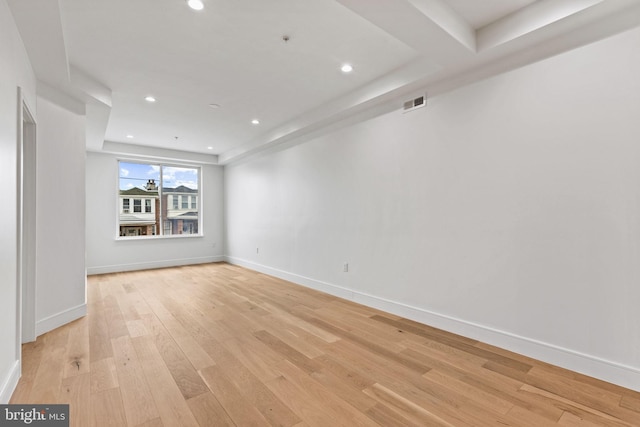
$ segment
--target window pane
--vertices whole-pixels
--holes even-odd
[[[199,213],[197,208],[199,193],[199,167],[179,167],[139,163],[119,162],[119,194],[121,210],[119,218],[119,236],[141,236],[199,234]]]
[[[119,236],[154,236],[154,228],[157,229],[155,215],[150,207],[155,204],[154,200],[158,200],[158,185],[160,181],[160,167],[156,165],[124,162],[119,162],[119,196],[122,201],[123,209],[119,217]],[[142,199],[145,199],[145,210],[142,209]],[[129,206],[133,198],[133,209]],[[150,205],[147,211],[147,201]]]
[[[166,234],[198,234],[198,228],[199,217],[197,208],[189,207],[189,196],[198,197],[198,178],[199,168],[193,168],[176,167],[168,166],[163,166],[162,171],[163,184],[162,193],[163,200],[167,200],[171,197],[171,204],[166,204],[172,208],[167,209],[165,219],[170,223],[170,227],[165,224],[164,229]]]

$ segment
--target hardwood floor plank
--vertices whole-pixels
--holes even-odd
[[[270,318],[266,317],[262,329],[264,329],[304,355],[310,359],[324,354],[323,348],[326,343],[313,335],[300,328],[281,321],[277,318]]]
[[[89,373],[90,369],[89,344],[89,338],[86,318],[81,318],[69,324],[69,335],[65,355],[65,361],[63,374],[63,378]]]
[[[283,322],[304,330],[327,343],[331,343],[340,339],[340,338],[324,330],[309,323],[297,316],[286,313],[286,314],[279,310],[275,307],[267,303],[265,303],[269,312],[271,317]]]
[[[112,339],[112,343],[117,374],[120,391],[122,395],[123,405],[127,421],[129,426],[136,426],[159,417],[158,411],[154,402],[136,352],[131,341],[131,337],[124,336]]]
[[[89,334],[90,362],[98,361],[104,358],[113,357],[110,341],[109,331],[104,308],[100,304],[100,307],[93,311],[88,313],[87,318],[89,325]]]
[[[320,383],[316,381],[302,369],[287,360],[280,362],[279,368],[285,378],[300,389],[305,391],[314,401],[321,402],[324,410],[333,415],[334,420],[344,420],[351,426],[374,426],[376,423],[347,402],[341,399],[329,389],[325,387]]]
[[[44,337],[39,337],[35,342],[27,343],[22,345],[22,375],[12,396],[10,402],[11,404],[18,403],[26,403],[30,401],[29,398],[35,379],[37,372],[43,356],[44,341]]]
[[[354,387],[352,383],[344,380],[336,375],[328,369],[323,369],[310,374],[311,378],[323,386],[345,402],[356,408],[362,412],[366,412],[370,408],[375,405],[375,402],[364,394],[361,389]]]
[[[392,410],[396,411],[401,417],[406,418],[412,423],[419,425],[439,426],[448,427],[454,427],[459,424],[453,424],[437,414],[381,385],[376,383],[371,387],[364,390],[364,393],[375,399]]]
[[[197,426],[197,423],[183,397],[181,392],[170,373],[153,341],[152,337],[146,336],[131,339],[137,355],[152,396],[163,423],[168,426]]]
[[[57,403],[64,371],[66,347],[69,335],[69,328],[59,328],[46,335],[44,339],[44,350],[46,356],[41,359],[34,381],[38,385],[32,388],[29,397],[29,401],[33,403]]]
[[[126,417],[122,403],[122,398],[120,392],[117,388],[112,388],[91,394],[90,426],[95,427],[122,427],[127,425]]]
[[[288,405],[290,409],[300,417],[305,425],[316,427],[335,426],[349,426],[348,422],[339,418],[334,414],[326,409],[323,403],[316,400],[303,389],[301,389],[284,376],[280,376],[265,383],[269,389],[284,402]]]
[[[373,319],[379,320],[397,327],[402,330],[407,330],[414,334],[449,345],[449,346],[486,359],[510,368],[523,372],[528,372],[532,367],[530,364],[475,346],[477,341],[451,334],[444,331],[404,319],[398,320],[389,319],[383,316],[372,316]]]
[[[147,335],[149,334],[149,331],[147,330],[143,320],[141,319],[137,319],[135,320],[130,320],[126,321],[126,326],[129,332],[129,337],[135,337]]]
[[[108,358],[101,359],[96,362],[91,362],[90,367],[90,377],[91,393],[97,393],[107,389],[116,388],[119,386],[115,362],[112,356]]]
[[[625,391],[622,396],[620,404],[621,407],[640,413],[640,396],[634,395],[629,394]]]
[[[208,389],[192,365],[184,355],[181,349],[166,330],[162,330],[161,332],[155,335],[155,344],[165,364],[169,370],[175,382],[178,386],[185,400],[191,398],[208,391]]]
[[[70,427],[85,427],[87,424],[85,420],[89,420],[91,413],[91,396],[90,373],[87,372],[82,374],[68,377],[62,380],[59,396],[59,403],[69,404],[69,415]]]
[[[406,427],[410,426],[420,427],[424,425],[423,423],[412,422],[398,413],[386,406],[380,403],[376,403],[374,406],[366,410],[366,415],[381,426],[390,427]]]
[[[219,401],[236,425],[241,426],[266,426],[270,425],[266,418],[260,413],[256,407],[249,403],[242,391],[238,389],[219,366],[212,366],[200,371],[200,374],[215,397]]]
[[[190,336],[187,330],[172,316],[163,318],[162,324],[176,342],[184,354],[196,370],[199,370],[215,364],[212,358],[206,353],[197,340]]]
[[[116,297],[112,294],[109,294],[104,297],[105,309],[105,316],[107,323],[110,338],[116,338],[121,336],[125,336],[129,334],[124,317],[121,311]]]
[[[535,369],[527,377],[527,386],[522,388],[525,389],[530,386],[538,390],[542,390],[557,396],[568,401],[573,402],[585,408],[590,408],[592,413],[606,414],[614,419],[626,419],[631,421],[637,425],[640,425],[640,413],[632,411],[620,406],[621,396],[606,390],[573,381],[565,376],[558,375],[547,372],[543,373]]]
[[[558,422],[558,425],[562,426],[571,427],[602,427],[602,424],[596,424],[582,418],[569,412],[565,412]]]
[[[576,373],[473,340],[243,268],[222,263],[90,276],[87,280],[87,316],[37,338],[36,342],[23,345],[22,375],[10,403],[69,403],[73,426],[163,427],[202,426],[425,426],[590,426],[627,427],[640,425],[640,393]]]
[[[270,333],[264,330],[253,333],[256,338],[268,346],[276,352],[279,353],[286,359],[293,363],[300,368],[309,373],[314,371],[320,369],[320,365],[319,365],[309,358]]]
[[[610,407],[608,412],[603,412],[597,409],[580,403],[570,399],[536,387],[531,385],[526,384],[522,386],[521,391],[523,392],[537,395],[547,399],[550,401],[555,402],[567,412],[571,412],[582,417],[597,420],[608,423],[608,425],[621,425],[626,426],[639,425],[633,418],[631,423],[609,413],[615,411],[615,406]]]
[[[232,427],[237,426],[210,391],[187,400],[188,405],[200,426],[201,427],[207,427],[211,426],[222,427]]]
[[[270,347],[259,340],[252,335],[240,334],[235,338],[227,340],[222,343],[226,350],[238,360],[257,377],[263,382],[279,377],[281,372],[274,368],[280,361],[284,359],[284,356],[272,350]]]
[[[311,322],[329,331],[347,341],[354,343],[356,343],[362,347],[374,353],[382,356],[389,360],[396,362],[420,374],[427,372],[430,368],[430,367],[419,362],[403,356],[377,343],[370,341],[358,334],[345,331],[319,319],[312,319]]]
[[[151,420],[137,426],[135,427],[164,427],[164,424],[163,424],[161,419],[160,418],[156,418],[152,420]]]
[[[479,389],[469,384],[447,375],[437,369],[433,369],[422,376],[442,386],[447,387],[490,410],[505,415],[514,407],[513,403],[503,400],[496,396],[484,390]]]
[[[236,359],[231,359],[218,366],[222,371],[233,373],[228,378],[237,389],[243,391],[243,397],[260,412],[263,416],[271,425],[292,426],[300,422],[302,420],[296,415],[266,387],[266,385],[250,372],[241,362]]]

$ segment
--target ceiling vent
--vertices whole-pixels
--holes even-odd
[[[403,105],[403,113],[404,113],[415,110],[416,109],[424,107],[426,104],[426,95],[424,95],[414,99],[406,101]]]

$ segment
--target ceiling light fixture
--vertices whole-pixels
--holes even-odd
[[[146,101],[151,103],[156,102],[156,98],[152,96],[146,96],[145,99]]]
[[[353,66],[349,64],[343,64],[341,68],[341,71],[344,73],[351,73],[349,72],[353,71]]]
[[[204,7],[204,3],[201,1],[203,0],[188,0],[187,2],[188,6],[194,10],[196,10],[198,11],[203,9]]]
[[[250,122],[254,125],[257,125],[261,122],[257,119],[254,119]]]
[[[206,148],[209,150],[213,150],[213,148],[214,147],[210,146]]]
[[[132,139],[134,136],[130,134],[129,134],[125,136],[127,137],[125,138]]]

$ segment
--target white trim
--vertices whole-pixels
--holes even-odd
[[[145,146],[134,144],[109,141],[104,141],[100,151],[97,153],[104,153],[113,154],[117,156],[123,156],[132,160],[151,162],[183,162],[191,165],[195,164],[200,165],[218,165],[218,155],[199,153]]]
[[[163,268],[189,265],[220,262],[224,261],[224,256],[208,256],[206,257],[190,258],[155,261],[127,264],[120,264],[103,266],[87,267],[87,275],[92,275],[112,273],[128,271],[133,271]]]
[[[270,267],[239,258],[224,255],[223,260],[231,264],[237,265],[276,277],[320,291],[349,300],[353,301],[355,292],[347,288],[320,281],[303,276]]]
[[[608,360],[563,347],[533,339],[421,308],[364,293],[273,268],[235,257],[225,256],[224,260],[228,263],[241,266],[330,294],[409,319],[521,354],[542,361],[634,390],[640,392],[640,368]]]
[[[13,364],[12,368],[10,369],[6,378],[0,379],[0,404],[8,404],[16,388],[21,375],[21,364],[20,360],[16,360]]]
[[[16,353],[21,360],[21,343],[35,341],[36,336],[35,292],[36,278],[35,258],[36,222],[35,218],[36,206],[35,192],[36,182],[36,152],[37,148],[36,133],[36,122],[33,110],[24,96],[22,88],[18,87],[18,125],[19,175],[18,179],[19,189],[19,221],[18,252],[17,261],[18,265],[17,278],[17,313],[18,339]],[[27,133],[23,132],[26,125]]]
[[[43,334],[80,318],[87,314],[87,307],[86,303],[84,303],[50,316],[36,322],[36,336],[39,336]]]

